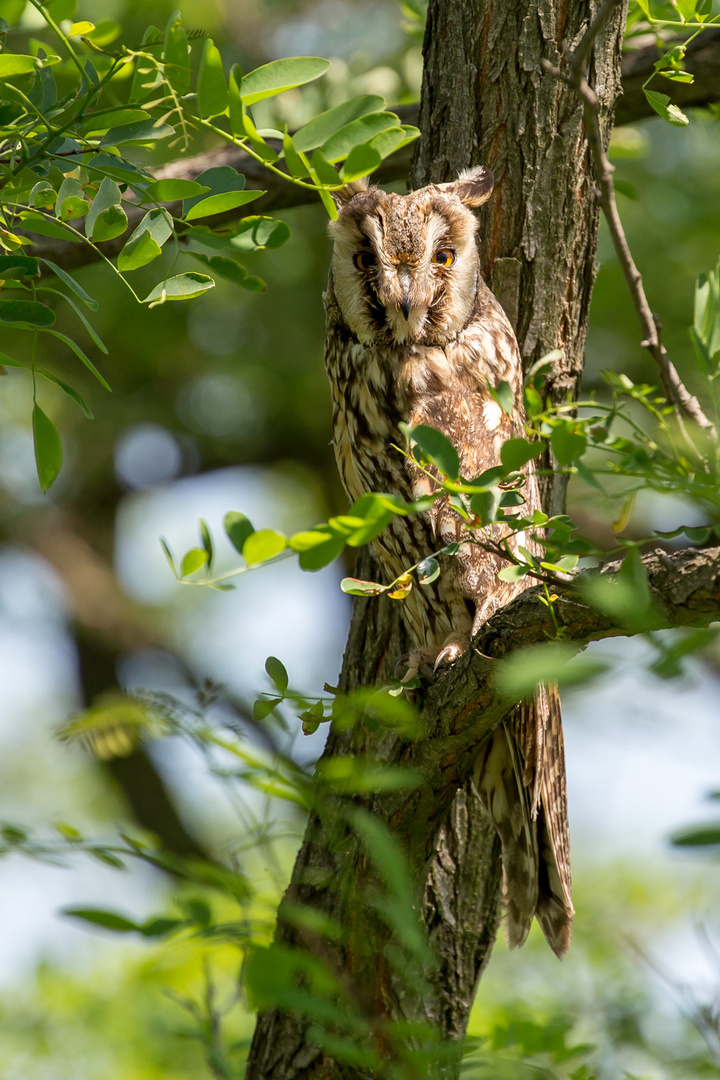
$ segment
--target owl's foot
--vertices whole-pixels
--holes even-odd
[[[403,683],[409,682],[418,676],[421,668],[426,665],[433,666],[435,662],[438,650],[435,648],[421,648],[414,650],[400,657],[396,663],[395,668],[395,673],[397,677],[405,667],[405,671],[400,680]]]

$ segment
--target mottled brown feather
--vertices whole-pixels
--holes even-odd
[[[351,501],[370,491],[393,492],[408,500],[434,488],[431,477],[395,448],[405,445],[399,422],[428,424],[444,432],[459,452],[462,476],[471,479],[498,463],[501,444],[523,431],[522,364],[514,333],[500,305],[481,279],[475,236],[478,222],[467,206],[478,205],[491,195],[492,176],[482,168],[462,175],[454,184],[432,185],[403,197],[358,183],[338,195],[339,216],[330,226],[335,246],[326,298],[326,365],[332,389],[334,446],[340,474]],[[501,839],[508,940],[513,945],[523,944],[535,914],[551,947],[561,957],[568,948],[572,915],[564,756],[559,701],[556,688],[539,688],[532,701],[521,703],[478,749],[474,781]],[[438,499],[426,515],[396,518],[372,544],[387,581],[452,539],[463,544],[457,556],[443,559],[442,575],[428,587],[414,587],[403,603],[404,618],[416,651],[452,659],[461,653],[482,623],[527,586],[497,579],[502,560],[468,543],[461,520],[446,499]],[[515,406],[508,417],[489,391],[501,381],[511,384]],[[524,494],[528,511],[541,507],[533,465],[527,467]],[[434,261],[437,250],[453,252],[450,266]],[[361,269],[354,258],[362,252]]]

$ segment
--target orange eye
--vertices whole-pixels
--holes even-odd
[[[455,254],[453,250],[449,249],[440,249],[435,254],[433,260],[436,263],[443,266],[451,266],[455,260]]]
[[[376,262],[375,256],[371,252],[365,251],[357,252],[353,257],[353,263],[356,269],[362,272],[367,272]]]

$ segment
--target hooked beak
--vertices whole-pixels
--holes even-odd
[[[404,301],[400,306],[400,310],[401,310],[406,321],[408,321],[411,309],[411,306],[408,299],[407,294]]]

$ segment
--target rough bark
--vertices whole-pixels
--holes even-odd
[[[320,953],[331,970],[344,974],[354,1007],[371,1030],[367,1045],[400,1071],[404,1055],[396,1037],[398,1022],[425,1023],[446,1044],[463,1036],[478,978],[488,960],[498,925],[500,872],[495,838],[469,782],[477,742],[506,714],[509,705],[492,686],[492,657],[520,640],[515,633],[516,604],[531,613],[521,635],[523,642],[542,639],[542,606],[530,592],[498,615],[502,634],[493,639],[494,618],[475,643],[479,647],[418,695],[424,736],[412,742],[360,722],[350,731],[332,730],[322,760],[348,755],[421,769],[424,783],[408,792],[321,801],[309,824],[286,898],[332,916],[344,931],[339,941],[318,943],[279,917],[277,941]],[[471,164],[489,163],[496,177],[495,195],[480,219],[486,276],[515,321],[524,360],[529,361],[557,348],[563,351],[548,390],[553,401],[574,395],[581,370],[594,268],[598,220],[580,105],[574,92],[542,71],[542,59],[560,64],[562,46],[576,47],[600,4],[577,0],[496,4],[489,0],[430,0],[424,49],[425,69],[420,117],[421,136],[410,176],[410,187],[449,179]],[[438,959],[424,986],[409,987],[407,977],[387,960],[397,942],[369,899],[376,884],[365,846],[349,822],[348,803],[368,809],[400,840],[409,866],[410,882]],[[271,1009],[259,1016],[248,1067],[248,1079],[356,1080],[385,1074],[371,1067],[350,1064],[318,1045],[302,1012]],[[343,692],[374,684],[386,677],[406,647],[397,609],[390,600],[357,601],[340,681]],[[618,8],[601,31],[591,55],[588,76],[601,97],[603,136],[609,138],[612,111],[620,85],[620,52],[624,12]],[[437,1056],[423,1070],[425,1076],[455,1076],[457,1064]],[[548,509],[562,506],[563,490],[546,490]],[[367,552],[357,570],[360,577],[374,577]]]

